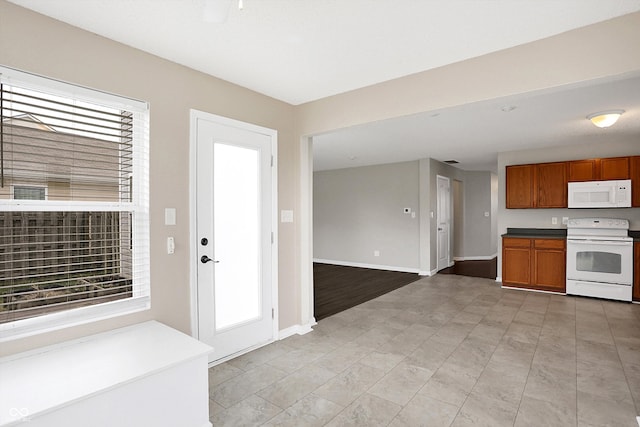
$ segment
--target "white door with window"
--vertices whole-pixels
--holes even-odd
[[[449,178],[437,175],[437,271],[441,270],[450,266],[450,233],[451,213],[450,182]]]
[[[272,341],[276,330],[274,289],[275,285],[274,247],[275,169],[272,163],[272,154],[275,149],[276,131],[200,112],[192,111],[192,144],[195,143],[195,205],[196,221],[194,258],[196,277],[198,338],[215,349],[208,360],[216,361]]]

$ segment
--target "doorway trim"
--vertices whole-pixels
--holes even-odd
[[[453,214],[451,192],[451,178],[441,175],[436,175],[436,252],[436,271],[439,271],[452,265],[452,253],[451,255],[452,247],[451,243],[452,241],[452,232],[451,228]],[[441,180],[447,182],[447,194],[446,201],[448,214],[447,231],[447,253],[446,266],[440,266],[440,259],[441,255],[439,242],[440,210],[440,194],[441,196],[440,183]]]
[[[197,158],[197,140],[196,127],[198,119],[204,119],[224,125],[231,126],[244,130],[263,134],[270,137],[273,167],[271,168],[272,198],[271,196],[272,214],[271,228],[273,237],[271,263],[272,271],[271,277],[272,305],[274,310],[272,342],[278,339],[279,331],[278,278],[278,194],[277,131],[272,129],[213,114],[198,110],[190,109],[189,142],[189,242],[188,251],[189,264],[190,314],[191,336],[199,340],[198,309],[198,290],[197,273],[198,261],[196,256],[198,248],[196,208]]]

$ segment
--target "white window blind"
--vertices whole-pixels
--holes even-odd
[[[0,67],[0,272],[0,340],[41,331],[70,324],[98,319],[149,307],[148,107],[145,103],[41,77],[4,67]],[[46,198],[38,191],[46,189]]]

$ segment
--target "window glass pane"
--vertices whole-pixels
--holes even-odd
[[[218,262],[215,267],[215,323],[218,330],[259,318],[261,310],[260,237],[259,152],[253,149],[214,143],[214,213],[215,257]]]
[[[45,194],[46,196],[45,188],[39,187],[24,187],[14,186],[14,199],[19,200],[45,200]]]
[[[51,188],[50,200],[97,201],[118,201],[130,199],[130,184],[133,171],[133,120],[132,113],[57,95],[53,95],[13,85],[2,84],[2,137],[3,159],[1,163],[3,187],[15,181],[32,182],[36,185],[43,183]],[[0,198],[8,198],[4,194],[0,190]]]
[[[0,323],[40,315],[71,308],[102,303],[131,296],[132,282],[131,213],[125,212],[0,212]]]
[[[597,272],[602,273],[621,274],[622,262],[620,254],[606,252],[590,251],[586,251],[582,252],[578,252],[576,258],[576,267],[578,271]]]

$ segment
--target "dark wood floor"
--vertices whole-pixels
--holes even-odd
[[[314,279],[314,311],[315,319],[319,320],[360,304],[399,288],[420,279],[418,274],[363,268],[314,263],[313,275]]]
[[[490,260],[478,260],[458,261],[451,267],[439,271],[439,274],[454,274],[466,276],[494,279],[497,277],[497,257]]]
[[[399,288],[420,279],[419,274],[325,264],[314,262],[314,309],[315,319],[319,320],[360,304]],[[440,271],[439,274],[455,274],[467,276],[495,279],[497,268],[497,258],[485,261],[458,261],[451,267]]]

